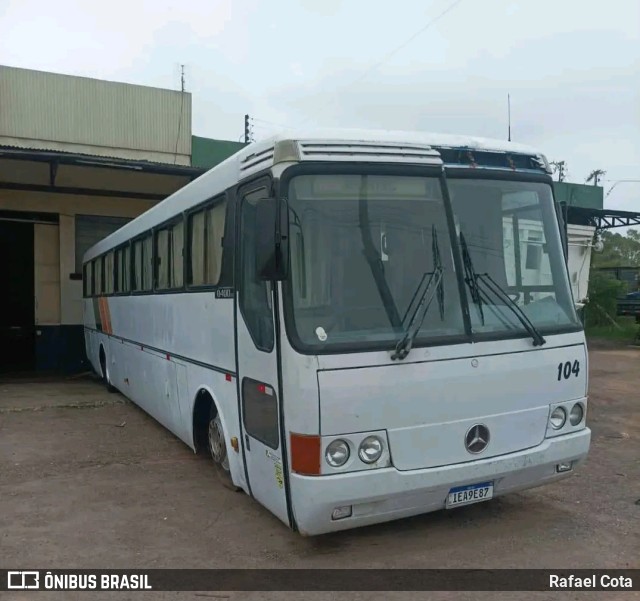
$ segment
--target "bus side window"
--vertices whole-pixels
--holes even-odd
[[[143,288],[142,277],[143,255],[143,244],[142,240],[136,240],[133,245],[133,291],[141,291]]]
[[[125,293],[129,292],[130,286],[130,249],[129,244],[116,250],[115,257],[115,282],[116,280],[115,292],[120,293]]]
[[[148,234],[143,240],[142,245],[142,257],[143,261],[142,266],[142,289],[145,291],[150,291],[153,287],[153,242],[152,235]]]
[[[105,255],[104,260],[104,288],[103,292],[106,294],[112,294],[114,291],[114,252],[112,251]]]
[[[190,253],[189,284],[195,286],[210,286],[218,284],[220,277],[222,261],[222,243],[225,225],[226,211],[226,200],[214,201],[213,205],[194,213],[189,217]]]
[[[156,287],[161,290],[170,288],[171,246],[170,239],[171,231],[168,227],[156,231]]]
[[[92,262],[89,262],[84,265],[83,283],[84,289],[84,297],[92,297],[93,293]]]
[[[102,262],[103,258],[99,257],[93,261],[94,285],[93,289],[95,295],[101,295],[103,291],[102,274]]]
[[[131,280],[130,275],[130,247],[128,244],[123,250],[122,254],[121,273],[121,292],[129,292]]]
[[[267,282],[260,280],[256,268],[256,206],[255,202],[266,195],[264,188],[248,194],[242,201],[240,226],[241,264],[240,274],[239,301],[241,311],[254,343],[258,349],[267,352],[272,352],[274,345],[274,330],[273,313],[270,301],[270,287]]]
[[[183,281],[183,231],[184,226],[181,220],[156,231],[156,287],[161,290],[166,289],[176,289],[182,287]]]

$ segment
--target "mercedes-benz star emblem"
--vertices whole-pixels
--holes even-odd
[[[467,431],[465,438],[465,446],[468,452],[474,454],[480,453],[488,446],[490,438],[490,433],[488,428],[482,424],[476,424]]]

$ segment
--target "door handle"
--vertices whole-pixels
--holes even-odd
[[[245,445],[247,450],[250,451],[250,440],[248,435],[246,433],[245,436]]]

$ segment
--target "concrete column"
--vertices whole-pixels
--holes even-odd
[[[61,325],[77,325],[82,323],[82,280],[71,280],[70,275],[76,272],[75,241],[75,214],[61,214],[59,223],[60,241],[60,282],[61,304]]]

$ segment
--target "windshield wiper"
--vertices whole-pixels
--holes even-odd
[[[418,297],[418,301],[410,317],[403,336],[397,343],[391,356],[391,360],[403,360],[411,350],[414,341],[423,323],[434,297],[437,295],[441,320],[444,319],[444,301],[443,270],[437,237],[437,232],[434,224],[432,228],[432,247],[434,267],[432,272],[426,272],[421,278],[404,315],[402,322],[404,324],[414,302]],[[428,275],[427,283],[420,294],[420,291]]]
[[[460,232],[459,236],[463,259],[463,263],[465,274],[464,281],[469,287],[472,300],[477,305],[483,326],[485,324],[485,320],[482,305],[483,302],[481,297],[480,290],[477,283],[478,276],[476,275],[464,235]]]
[[[545,339],[520,307],[488,273],[479,274],[475,272],[466,241],[461,231],[459,237],[462,252],[465,272],[465,281],[469,287],[472,299],[478,307],[481,317],[484,326],[485,321],[482,306],[483,301],[482,297],[484,294],[485,300],[485,304],[490,305],[488,293],[492,294],[496,297],[504,302],[506,306],[512,311],[527,331],[532,336],[534,346],[541,346],[546,343]]]
[[[370,229],[368,206],[368,201],[366,196],[367,176],[363,174],[361,183],[359,199],[359,224],[363,248],[363,253],[368,263],[389,320],[393,327],[399,327],[401,322],[395,302],[384,273],[384,266],[380,255],[377,251],[373,242]]]

